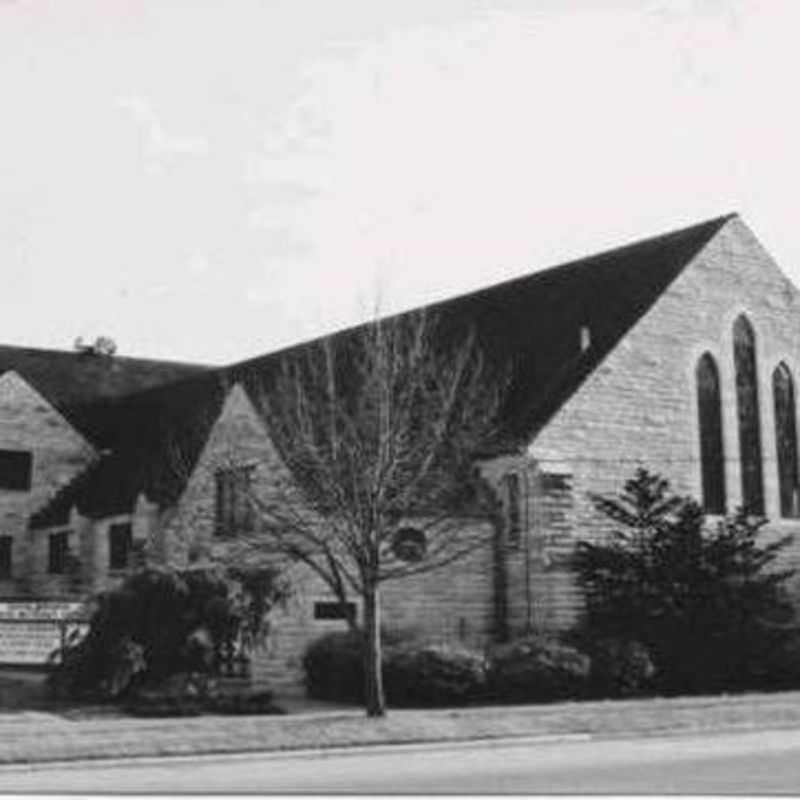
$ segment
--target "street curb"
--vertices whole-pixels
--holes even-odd
[[[219,751],[184,755],[154,755],[122,757],[99,757],[44,761],[23,761],[0,763],[0,774],[21,771],[42,770],[51,768],[68,769],[102,768],[118,766],[205,761],[236,761],[301,759],[310,757],[327,758],[398,752],[418,752],[432,749],[443,750],[463,750],[476,748],[498,748],[510,746],[531,746],[587,742],[597,738],[587,733],[572,733],[531,736],[491,737],[449,741],[431,740],[332,747],[306,748],[295,748],[230,752]]]
[[[539,724],[513,734],[514,725],[493,733],[492,726],[471,726],[469,719],[475,713],[478,719],[500,713],[539,715],[540,706],[516,706],[426,710],[424,714],[454,716],[454,727],[428,732],[401,727],[370,740],[352,733],[310,747],[301,730],[285,737],[270,734],[260,739],[256,730],[252,737],[212,735],[217,725],[212,717],[205,717],[207,731],[185,728],[186,721],[169,720],[165,737],[154,736],[150,747],[137,742],[128,753],[125,747],[48,747],[46,743],[37,744],[41,721],[25,715],[0,718],[0,735],[10,744],[6,753],[0,746],[0,773],[57,766],[113,765],[172,761],[281,759],[337,757],[385,752],[419,752],[433,749],[458,751],[477,747],[530,746],[602,740],[728,734],[775,730],[800,730],[800,692],[769,695],[671,698],[642,701],[602,701],[587,703],[569,703],[560,711],[558,705],[549,705]],[[325,713],[315,709],[311,712],[262,718],[265,728],[295,723],[315,728],[315,719],[337,723],[364,718],[361,711],[339,709]],[[120,735],[140,739],[152,728],[160,728],[158,720],[138,720],[136,725],[123,725]],[[645,717],[624,718],[630,706],[640,706],[644,701],[650,707]],[[50,736],[69,736],[71,723],[83,721],[58,719],[66,724],[53,727]],[[18,722],[33,746],[15,746]],[[593,713],[571,719],[561,717],[578,709]],[[790,714],[771,713],[789,705],[795,710]],[[114,720],[110,718],[108,736],[114,737]]]
[[[318,759],[367,756],[375,754],[407,753],[436,751],[461,751],[479,748],[528,747],[633,739],[696,737],[768,733],[778,733],[789,730],[800,731],[798,725],[761,727],[749,725],[729,725],[714,728],[672,729],[656,729],[645,732],[620,732],[606,736],[587,733],[572,733],[490,737],[456,740],[422,740],[391,743],[387,742],[347,746],[237,751],[217,751],[180,754],[80,757],[57,760],[22,760],[0,764],[0,775],[52,769],[78,770],[83,769],[124,767],[205,762],[237,762],[297,760],[313,757]]]

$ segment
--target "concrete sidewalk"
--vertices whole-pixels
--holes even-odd
[[[191,755],[378,745],[396,743],[450,742],[517,737],[547,737],[578,734],[599,737],[639,736],[678,733],[787,728],[800,728],[800,692],[740,696],[569,703],[534,706],[500,706],[445,710],[396,710],[383,719],[367,720],[358,709],[321,710],[308,704],[303,713],[285,716],[213,716],[161,719],[144,719],[125,717],[72,717],[42,712],[0,713],[0,763],[39,762],[85,759]]]

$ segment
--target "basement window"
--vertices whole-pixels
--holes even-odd
[[[64,574],[66,571],[66,566],[69,549],[69,531],[63,531],[49,535],[48,558],[48,572],[51,574]]]
[[[327,621],[330,620],[345,620],[349,618],[354,618],[356,613],[356,605],[352,602],[348,602],[343,605],[337,601],[321,601],[314,604],[314,619]]]
[[[0,450],[0,489],[16,491],[28,491],[31,485],[32,463],[32,453],[28,451],[8,450]]]
[[[13,537],[9,536],[0,536],[0,579],[12,577],[12,549]]]
[[[109,542],[109,568],[112,570],[124,570],[129,566],[130,556],[132,548],[132,528],[130,523],[119,523],[111,525],[108,532]]]

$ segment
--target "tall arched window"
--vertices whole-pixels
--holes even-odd
[[[696,369],[696,378],[699,424],[703,501],[703,506],[708,513],[721,514],[725,513],[726,503],[720,384],[719,375],[715,360],[709,353],[704,353],[699,360]]]
[[[773,373],[772,380],[775,410],[775,424],[781,516],[786,517],[800,517],[800,489],[798,475],[798,455],[796,425],[796,415],[794,385],[791,373],[786,364],[780,363]]]
[[[742,491],[742,505],[746,512],[760,515],[764,513],[762,458],[761,450],[755,338],[752,326],[744,316],[738,316],[733,327],[734,354],[741,467]]]

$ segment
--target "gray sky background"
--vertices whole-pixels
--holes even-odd
[[[460,293],[611,246],[737,209],[796,284],[800,282],[800,232],[795,190],[800,181],[800,118],[798,100],[800,5],[796,0],[625,2],[398,0],[191,0],[0,0],[0,275],[0,342],[69,349],[76,336],[111,335],[123,354],[220,363],[237,360],[366,318],[379,298],[382,310],[397,310]]]

